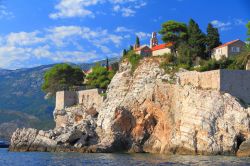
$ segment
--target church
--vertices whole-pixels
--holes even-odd
[[[171,53],[171,49],[173,45],[174,44],[170,42],[168,43],[160,44],[160,45],[158,44],[157,33],[155,32],[153,32],[150,41],[150,46],[146,45],[141,46],[136,44],[134,46],[134,51],[138,54],[142,56],[161,56],[165,54]]]

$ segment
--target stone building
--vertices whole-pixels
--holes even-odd
[[[226,43],[213,49],[212,54],[212,58],[217,59],[215,60],[219,60],[223,57],[227,57],[226,58],[237,55],[238,54],[242,51],[244,46],[246,45],[245,42],[242,41],[238,39],[236,40],[234,40]]]
[[[162,55],[171,53],[171,48],[173,45],[173,43],[166,43],[162,44],[155,46],[151,48],[152,50],[152,56],[162,56]]]
[[[171,53],[171,48],[173,45],[173,43],[167,43],[161,44],[159,45],[158,43],[157,34],[158,33],[154,32],[153,31],[152,36],[150,40],[150,46],[146,45],[141,46],[135,45],[134,50],[136,53],[137,54],[138,54],[142,56],[161,56],[165,54]]]
[[[138,54],[144,57],[147,56],[151,56],[152,55],[152,51],[151,48],[150,48],[146,45],[142,46],[138,47],[140,48],[135,48],[135,50],[134,50],[136,54]]]

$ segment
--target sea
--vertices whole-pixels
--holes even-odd
[[[9,152],[8,149],[0,149],[0,166],[166,166],[187,166],[191,165],[198,166],[245,166],[250,165],[250,158],[241,158],[230,156],[183,156],[175,155],[169,156],[165,155],[143,154],[128,154],[124,153],[104,154],[93,154],[71,153],[58,153],[24,152],[26,153],[18,152]]]

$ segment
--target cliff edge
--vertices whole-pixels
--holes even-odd
[[[79,105],[59,110],[55,110],[55,119],[59,116],[64,119],[64,125],[56,125],[61,126],[49,131],[39,131],[35,129],[19,129],[12,135],[10,151],[67,151],[90,152],[115,152],[119,151],[161,153],[168,154],[202,154],[206,155],[223,154],[246,156],[250,155],[248,145],[250,134],[250,110],[236,98],[229,94],[212,89],[204,89],[187,84],[183,85],[179,83],[179,79],[177,75],[173,76],[166,74],[160,67],[161,58],[152,57],[143,59],[136,70],[132,73],[130,64],[125,61],[121,63],[119,72],[114,77],[107,91],[107,97],[98,108],[87,108]]]

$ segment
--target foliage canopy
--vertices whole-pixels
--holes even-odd
[[[67,64],[57,64],[45,73],[44,78],[44,82],[42,86],[42,90],[47,93],[51,93],[54,96],[57,91],[65,90],[69,90],[71,87],[76,86],[81,86],[84,81],[85,76],[81,69],[77,67],[73,67]]]
[[[88,75],[87,74],[86,80],[87,78],[87,85],[94,88],[98,88],[107,89],[107,88],[111,81],[115,73],[113,72],[115,71],[108,71],[106,67],[99,66],[101,65],[99,64],[95,64],[97,65],[92,68],[92,72]]]
[[[165,42],[174,42],[176,47],[178,47],[179,43],[183,41],[187,40],[187,35],[188,37],[187,31],[187,27],[185,23],[178,22],[176,21],[172,21],[173,20],[163,23],[162,28],[159,33],[162,35],[162,40]]]

